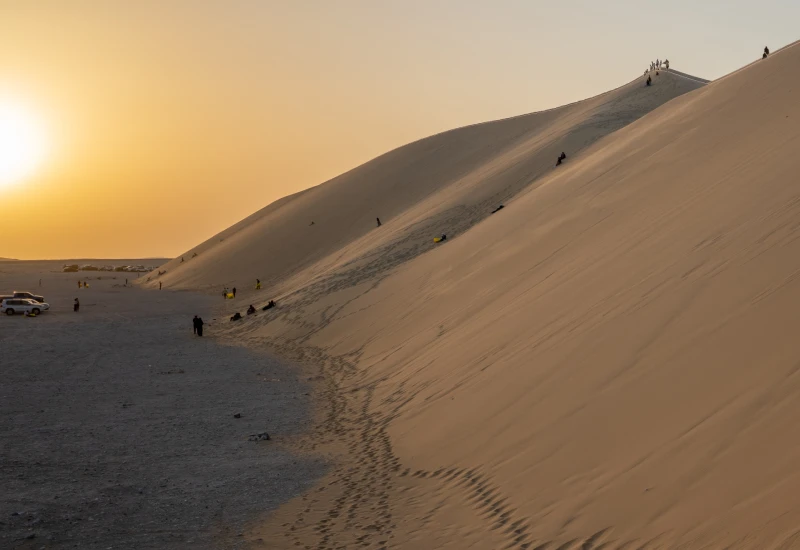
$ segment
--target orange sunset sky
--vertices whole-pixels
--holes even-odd
[[[18,258],[123,258],[175,256],[280,197],[313,186],[399,145],[453,127],[553,107],[606,91],[638,77],[653,58],[669,58],[674,68],[707,78],[716,78],[758,57],[766,44],[773,50],[794,40],[800,12],[796,2],[764,1],[755,12],[746,1],[671,2],[521,1],[228,1],[224,2],[154,1],[0,1],[0,149],[0,198],[5,214],[0,217],[0,256]],[[16,168],[22,154],[36,157],[22,174]],[[34,128],[26,139],[19,125]]]

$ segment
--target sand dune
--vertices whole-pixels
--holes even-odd
[[[160,280],[172,288],[220,287],[225,284],[251,287],[256,277],[270,285],[313,265],[313,272],[304,274],[305,280],[349,260],[367,257],[383,258],[388,252],[398,256],[397,265],[428,249],[428,243],[436,233],[460,234],[489,214],[492,209],[552,170],[558,153],[565,150],[571,159],[592,143],[631,122],[677,96],[700,87],[703,83],[661,72],[655,87],[645,88],[642,78],[605,94],[561,108],[463,128],[440,134],[403,146],[319,186],[277,201],[183,255],[164,267],[168,273]],[[378,216],[384,225],[375,231]]]
[[[268,342],[282,355],[321,366],[319,429],[304,444],[309,451],[339,451],[340,462],[323,485],[251,529],[251,540],[263,539],[265,547],[468,548],[787,548],[796,546],[800,516],[800,437],[800,340],[793,334],[800,320],[800,191],[795,187],[800,166],[799,46],[794,46],[690,93],[679,94],[700,81],[662,73],[651,90],[634,83],[601,97],[553,111],[457,130],[406,146],[302,195],[246,226],[187,265],[169,271],[169,283],[190,288],[238,278],[244,269],[267,269],[280,294],[279,307],[225,328],[239,341]],[[561,149],[581,150],[555,171],[551,162]],[[331,235],[324,226],[342,211],[350,214]],[[442,230],[458,237],[435,247],[429,238]],[[377,212],[391,222],[377,231],[366,227]],[[318,215],[312,228],[291,227],[288,220],[303,222]],[[287,255],[276,254],[280,236],[287,238]],[[485,211],[500,201],[507,207],[491,217]],[[313,239],[301,232],[321,229]]]

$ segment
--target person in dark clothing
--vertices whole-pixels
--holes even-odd
[[[380,219],[378,218],[376,218],[377,222],[377,227],[380,227],[382,225]]]
[[[159,290],[163,289],[162,288],[162,282],[159,282]]]
[[[270,300],[268,304],[261,309],[264,311],[274,308],[276,305],[274,301],[272,300]]]
[[[764,56],[765,58],[770,55],[770,51],[768,47],[765,47],[764,50]]]
[[[646,83],[646,86],[651,86],[652,81],[651,76],[648,76]]]
[[[197,334],[198,330],[198,322],[199,318],[196,314],[193,319],[193,333],[196,334]]]
[[[196,332],[197,336],[202,337],[203,335],[203,327],[204,323],[202,319],[203,318],[197,317],[197,323]]]
[[[78,312],[80,307],[80,303],[77,297],[74,300],[74,304],[73,308],[74,312]]]
[[[255,307],[251,304],[248,308],[246,314],[249,315],[256,313],[256,311]]]
[[[236,287],[233,287],[232,289],[232,293],[234,298],[236,297],[236,293],[237,291]]]
[[[231,318],[230,320],[232,321],[236,321],[241,319],[242,317],[240,313],[238,312],[236,312]]]

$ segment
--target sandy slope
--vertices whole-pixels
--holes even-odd
[[[328,403],[316,440],[321,448],[336,444],[346,456],[324,485],[286,508],[251,535],[269,540],[267,547],[341,548],[791,548],[800,543],[800,476],[799,340],[793,332],[800,321],[800,192],[796,186],[800,163],[799,46],[794,46],[669,103],[595,143],[558,170],[548,169],[552,138],[575,139],[580,121],[549,120],[549,130],[526,132],[437,192],[435,204],[420,200],[397,216],[407,228],[449,210],[451,204],[490,205],[483,182],[507,173],[505,188],[536,171],[526,147],[542,152],[540,177],[499,212],[424,255],[384,253],[372,234],[348,242],[338,258],[284,280],[278,308],[227,328],[235,338],[270,343],[282,354],[321,365],[320,393]],[[222,265],[201,274],[174,273],[176,285],[236,276]],[[440,219],[451,222],[470,215],[467,207]],[[322,252],[308,251],[316,260],[336,245],[330,235]],[[290,259],[289,273],[303,262]]]
[[[566,151],[570,159],[591,143],[633,121],[671,99],[702,86],[701,82],[662,73],[653,88],[645,88],[642,78],[600,96],[560,108],[489,123],[479,124],[439,134],[396,149],[324,184],[273,203],[192,250],[163,267],[169,272],[160,280],[172,288],[196,288],[207,285],[219,288],[224,284],[249,289],[258,277],[266,284],[274,284],[305,267],[314,266],[304,280],[354,258],[383,258],[389,250],[399,264],[428,249],[431,236],[440,232],[461,233],[488,215],[492,209],[551,171],[558,153]],[[384,226],[376,232],[376,217],[380,217]]]

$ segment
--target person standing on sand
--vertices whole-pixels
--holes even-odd
[[[233,298],[237,297],[236,296],[236,294],[237,290],[236,287],[233,287],[232,290]]]
[[[74,301],[73,311],[76,312],[78,312],[80,307],[80,304],[78,298],[75,298]]]
[[[198,317],[197,320],[197,327],[196,332],[197,336],[202,337],[203,335],[203,327],[204,323],[202,319],[203,318]]]
[[[377,222],[377,227],[380,227],[382,225],[380,219],[381,218],[376,218]]]
[[[198,330],[198,324],[199,318],[196,314],[193,319],[193,334],[197,334]]]
[[[162,288],[162,282],[159,282],[159,290],[163,289]]]

